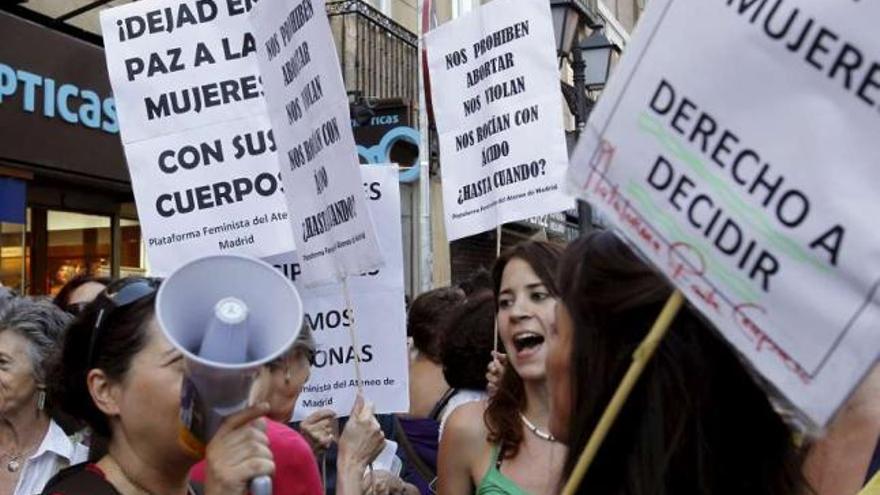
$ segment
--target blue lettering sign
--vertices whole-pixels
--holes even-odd
[[[79,125],[92,129],[98,129],[114,135],[119,131],[115,106],[112,97],[102,98],[93,90],[81,88],[71,83],[57,83],[54,79],[20,69],[16,69],[0,62],[0,105],[7,99],[20,93],[22,110],[29,113],[36,113],[38,102],[42,104],[41,114],[49,119],[57,117],[70,124]]]

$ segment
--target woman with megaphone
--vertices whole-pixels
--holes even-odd
[[[160,280],[148,278],[126,278],[112,284],[81,312],[67,332],[50,392],[62,409],[88,424],[93,433],[108,438],[107,451],[97,462],[76,465],[60,472],[47,485],[43,493],[47,495],[190,495],[244,495],[250,479],[275,473],[275,466],[262,417],[271,411],[267,402],[251,406],[226,418],[207,446],[205,483],[190,483],[189,470],[199,460],[190,456],[179,440],[180,391],[184,370],[183,356],[164,336],[155,318],[155,299]],[[366,442],[347,442],[353,447],[348,454],[353,471],[368,463],[378,453],[369,433],[372,424],[367,420],[355,423]],[[354,494],[360,486],[344,491]]]
[[[183,355],[164,338],[154,316],[154,303],[159,280],[146,278],[127,278],[112,284],[84,309],[67,332],[53,386],[61,408],[87,424],[94,434],[108,438],[107,451],[96,463],[80,464],[62,471],[46,485],[44,493],[69,495],[86,494],[140,495],[145,494],[182,495],[196,492],[188,478],[189,469],[197,460],[189,456],[178,440],[180,391],[184,369]],[[261,417],[268,411],[268,404],[257,404],[229,417],[208,446],[209,473],[203,488],[205,494],[244,494],[249,479],[262,475],[271,475],[275,469]]]

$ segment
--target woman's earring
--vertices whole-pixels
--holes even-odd
[[[292,377],[291,375],[291,371],[289,366],[288,365],[285,369],[285,373],[284,377],[285,385],[289,385]]]
[[[41,411],[45,409],[46,394],[45,390],[39,390],[37,396],[37,408]]]

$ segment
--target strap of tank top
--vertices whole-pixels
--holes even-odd
[[[458,389],[454,388],[449,388],[433,407],[428,416],[429,418],[439,422],[439,417],[444,408],[445,408],[453,396],[457,393]]]

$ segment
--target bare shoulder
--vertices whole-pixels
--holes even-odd
[[[487,431],[483,418],[487,405],[485,400],[468,402],[456,408],[450,415],[446,422],[443,437],[445,440],[448,436],[458,446],[464,446],[479,447],[486,443]]]
[[[487,430],[482,417],[487,405],[483,402],[472,402],[457,407],[447,419],[440,441],[438,461],[439,495],[464,495],[473,493],[476,485],[488,462]]]

